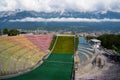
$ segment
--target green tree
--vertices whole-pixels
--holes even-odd
[[[15,36],[19,34],[20,32],[16,29],[11,29],[8,34],[10,36]]]
[[[0,36],[2,33],[0,28],[0,30]]]
[[[119,52],[120,52],[120,34],[117,35],[113,34],[105,34],[98,37],[98,39],[102,41],[102,46],[104,46],[104,47],[109,49],[113,49]]]
[[[3,31],[3,34],[8,34],[9,32],[9,31],[6,27]]]
[[[101,40],[101,45],[106,48],[116,50],[118,52],[120,52],[120,34],[115,35],[117,34],[104,34],[98,37],[96,38],[100,40]],[[95,37],[90,36],[87,36],[86,39],[88,40]]]

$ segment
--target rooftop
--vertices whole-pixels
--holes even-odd
[[[92,39],[89,41],[96,42],[102,42],[100,40],[96,39]]]

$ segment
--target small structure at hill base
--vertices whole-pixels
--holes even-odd
[[[100,48],[101,42],[100,40],[96,39],[92,39],[88,42],[94,47],[92,48]]]

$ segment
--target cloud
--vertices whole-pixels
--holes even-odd
[[[69,10],[83,12],[88,12],[97,11],[104,12],[109,11],[120,12],[120,0],[0,0],[0,11],[15,11],[16,9],[27,10],[25,11],[29,11],[33,10],[31,11],[46,12],[61,11],[63,12],[67,10],[67,11]]]
[[[0,0],[0,11],[15,11],[16,9],[27,10],[25,11],[29,11],[33,10],[31,11],[46,12],[61,11],[62,11],[62,12],[67,10],[67,11],[69,10],[83,12],[87,12],[98,11],[102,12],[102,11],[104,12],[109,11],[120,12],[120,0]]]
[[[110,18],[99,19],[91,18],[93,19],[87,18],[51,18],[47,19],[38,17],[40,18],[25,17],[27,18],[13,20],[9,20],[9,22],[120,22],[120,19],[108,19]]]

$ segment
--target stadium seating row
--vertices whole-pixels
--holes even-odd
[[[26,38],[27,38],[34,44],[39,48],[46,52],[46,51],[50,46],[51,41],[53,37],[52,35],[44,35],[46,36],[42,35],[29,35],[31,36],[26,36]]]
[[[46,51],[47,51],[50,45],[52,39],[52,35],[42,35],[38,36],[34,35],[32,36],[12,36],[4,37],[0,37],[0,75],[5,75],[17,73],[23,71],[24,71],[35,66],[46,54],[45,50]],[[35,39],[33,42],[31,38],[34,38]],[[38,47],[38,43],[39,45],[41,47]],[[36,41],[36,45],[35,43]]]
[[[90,47],[89,43],[87,43],[86,39],[83,37],[79,37],[78,51],[78,53],[77,53],[80,59],[80,63],[83,63],[91,58],[94,52],[92,48]]]

